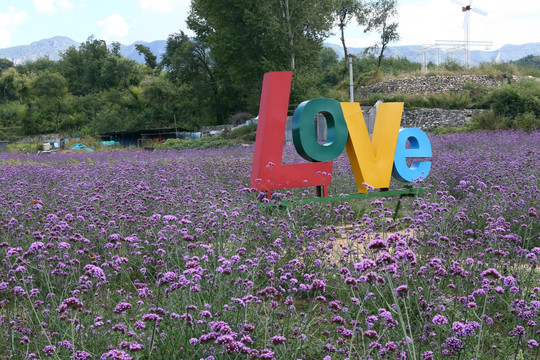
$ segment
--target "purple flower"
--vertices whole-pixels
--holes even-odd
[[[481,276],[484,278],[490,277],[496,279],[497,279],[501,278],[501,274],[495,269],[494,268],[490,268],[481,273]]]
[[[374,239],[369,243],[367,247],[368,249],[377,251],[378,250],[383,250],[387,249],[387,245],[385,240],[381,239]]]
[[[356,272],[362,273],[368,270],[368,269],[375,268],[376,266],[376,262],[372,260],[368,259],[366,259],[362,261],[354,264],[354,268]]]
[[[509,336],[514,337],[519,337],[523,339],[525,336],[525,334],[526,332],[524,327],[520,325],[516,325],[514,329],[511,332],[510,330]]]
[[[105,281],[106,279],[105,274],[101,268],[97,266],[90,264],[89,264],[84,267],[84,269],[83,269],[87,275],[88,274],[94,278],[96,278]]]
[[[70,358],[72,360],[84,360],[91,359],[92,355],[89,353],[88,352],[79,350],[80,351],[76,351]]]
[[[159,280],[159,285],[162,285],[167,284],[167,283],[176,281],[178,277],[176,273],[172,272],[166,272],[162,277],[160,281]]]
[[[286,339],[286,338],[282,336],[277,335],[272,337],[270,339],[273,345],[276,345],[285,343]]]
[[[58,313],[63,313],[65,310],[70,309],[77,310],[75,309],[80,309],[83,307],[83,303],[78,299],[75,297],[71,297],[66,299],[65,299],[57,309],[56,309]]]
[[[48,356],[52,356],[52,355],[56,349],[56,346],[52,345],[48,345],[44,347],[43,352]]]
[[[480,324],[478,322],[474,321],[468,321],[468,319],[465,323],[459,322],[454,322],[452,325],[452,330],[456,335],[461,337],[474,335],[475,331],[475,330],[480,328]]]
[[[132,308],[132,304],[127,302],[121,301],[115,308],[113,311],[114,313],[121,314]]]
[[[396,295],[403,298],[407,297],[409,290],[409,289],[407,285],[401,285],[396,288]]]
[[[373,330],[368,330],[364,332],[363,335],[364,336],[371,339],[378,339],[379,336],[377,332]]]
[[[208,318],[212,318],[212,313],[210,311],[204,310],[202,311],[198,314],[202,317]]]
[[[108,353],[103,353],[100,358],[102,360],[110,359],[117,360],[132,360],[133,358],[128,354],[121,350],[118,350],[114,349],[107,352]]]
[[[442,315],[438,314],[434,316],[432,320],[433,324],[438,325],[443,325],[448,323],[448,321],[446,317]]]
[[[462,342],[460,339],[453,337],[448,337],[442,345],[445,349],[446,347],[447,352],[449,355],[453,355],[457,353],[462,347]]]

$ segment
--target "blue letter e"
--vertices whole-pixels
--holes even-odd
[[[418,128],[407,128],[403,129],[400,129],[398,137],[392,173],[393,177],[399,180],[409,182],[413,182],[427,177],[431,168],[431,161],[413,162],[410,167],[407,164],[407,158],[430,158],[432,154],[431,144],[426,134]],[[410,148],[405,147],[409,140]]]

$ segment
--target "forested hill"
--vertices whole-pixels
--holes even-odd
[[[39,58],[48,56],[52,60],[59,60],[59,52],[67,50],[71,46],[79,46],[80,44],[68,37],[58,36],[49,39],[45,39],[34,42],[29,45],[11,47],[0,49],[0,58],[6,58],[18,64],[28,60],[35,60]],[[494,60],[500,55],[500,61],[514,61],[522,58],[528,55],[540,56],[540,43],[527,43],[529,44],[515,45],[508,44],[498,49],[482,50],[471,50],[471,65],[477,65],[483,62],[489,62]],[[142,44],[148,47],[159,59],[165,52],[166,44],[166,40],[158,40],[150,42],[138,41],[129,45],[121,45],[120,50],[120,54],[125,57],[136,61],[141,64],[144,63],[144,56],[138,53],[135,47],[136,44]],[[409,45],[407,46],[389,46],[385,55],[388,57],[398,57],[405,58],[413,62],[422,62],[421,45]],[[337,53],[339,57],[343,57],[343,50],[341,45],[325,43],[326,46],[331,48]],[[427,61],[436,62],[437,52],[433,50],[427,53]],[[348,48],[352,54],[362,54],[364,50],[363,48]],[[462,51],[456,51],[454,54],[454,59],[459,61],[462,56]],[[441,51],[440,59],[443,63],[447,58],[445,52]]]

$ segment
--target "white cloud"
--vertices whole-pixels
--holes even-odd
[[[0,13],[0,48],[6,47],[10,45],[12,35],[15,31],[18,26],[24,23],[27,17],[26,11],[22,11],[18,12],[13,6],[9,6],[7,12]]]
[[[508,43],[519,44],[529,42],[539,42],[538,32],[530,31],[537,28],[537,24],[540,17],[540,2],[536,0],[520,0],[519,6],[514,6],[506,0],[476,0],[471,6],[488,12],[487,17],[474,12],[470,12],[470,41],[493,41],[494,49]],[[459,5],[445,0],[429,0],[423,4],[409,4],[400,6],[400,32],[403,44],[428,44],[438,40],[464,40],[465,32],[463,27],[464,15]],[[461,0],[465,3],[470,1]]]
[[[37,12],[50,15],[54,15],[58,11],[63,11],[72,10],[76,8],[69,0],[33,0],[35,8]]]
[[[540,37],[537,30],[540,13],[540,0],[519,0],[519,6],[510,4],[505,0],[475,0],[472,6],[487,11],[489,15],[485,16],[472,12],[470,16],[470,41],[492,41],[494,46],[490,49],[494,50],[505,44],[521,44],[529,42],[540,42]],[[465,32],[463,27],[464,15],[460,6],[448,0],[418,0],[414,1],[403,1],[399,7],[398,30],[400,37],[400,41],[389,46],[434,44],[436,40],[452,40],[463,41],[465,37]],[[348,46],[358,47],[371,45],[378,38],[363,33],[363,29],[355,24],[350,24],[345,30],[346,41]],[[327,41],[340,44],[338,35],[332,37]],[[470,0],[459,0],[465,3],[470,3]],[[485,48],[474,48],[480,50],[485,50]]]
[[[139,15],[129,22],[132,26],[129,38],[135,40],[153,41],[157,39],[166,39],[169,35],[182,30],[191,35],[192,33],[187,28],[185,22],[190,10],[191,0],[137,0]]]
[[[174,0],[139,0],[139,3],[143,11],[147,10],[165,13],[169,13],[169,12],[173,11],[176,5]]]
[[[97,21],[97,24],[102,27],[104,27],[104,30],[100,37],[106,41],[113,40],[118,40],[127,36],[129,33],[130,26],[125,20],[123,16],[117,13],[115,13],[108,16],[105,20],[101,20]]]

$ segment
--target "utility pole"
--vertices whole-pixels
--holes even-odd
[[[354,102],[354,93],[353,74],[353,61],[354,55],[350,54],[348,55],[349,59],[349,63],[350,91],[350,102]]]

